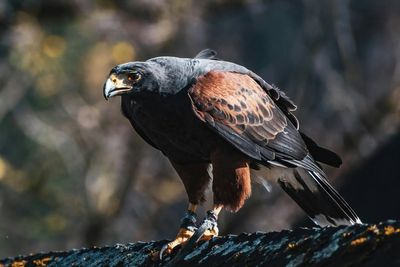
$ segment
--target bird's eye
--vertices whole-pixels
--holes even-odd
[[[141,79],[141,77],[140,73],[135,72],[133,73],[128,74],[128,80],[131,81],[137,81]]]

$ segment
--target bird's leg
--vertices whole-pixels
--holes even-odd
[[[218,216],[224,205],[214,205],[213,209],[209,210],[202,224],[191,237],[185,245],[173,259],[165,266],[176,266],[186,255],[192,251],[196,244],[200,240],[209,240],[214,237],[217,236],[219,231],[217,226],[217,222]]]
[[[166,254],[170,254],[175,247],[179,245],[181,245],[187,242],[193,235],[197,229],[196,224],[196,220],[197,216],[196,213],[197,205],[190,203],[189,202],[189,206],[185,216],[181,219],[181,222],[180,229],[175,239],[167,244],[163,246],[160,252],[160,259],[162,259],[164,253]]]
[[[209,240],[214,237],[218,235],[219,232],[217,224],[218,216],[223,207],[223,205],[214,205],[213,209],[207,211],[207,214],[205,218],[202,223],[196,231],[192,236],[189,241],[184,248],[184,250],[191,250],[194,246],[199,240]]]
[[[216,236],[218,236],[219,232],[218,225],[217,219],[218,221],[218,216],[223,207],[223,205],[214,205],[213,209],[207,211],[207,214],[202,224],[198,229],[198,231],[196,231],[196,234],[200,234],[203,228],[205,229],[201,236],[200,238],[199,236],[199,240],[203,240],[207,241]]]

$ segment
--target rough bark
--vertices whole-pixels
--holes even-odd
[[[215,238],[208,242],[203,242],[175,266],[313,266],[400,266],[400,222],[391,220],[375,225],[358,225],[346,227],[328,228],[314,228],[310,229],[300,228],[295,230],[265,233],[258,232],[250,234],[231,235]],[[158,260],[157,254],[161,247],[167,241],[152,241],[106,247],[74,250],[63,252],[49,252],[0,260],[0,266],[162,266],[166,264],[176,255],[176,251],[162,261]]]

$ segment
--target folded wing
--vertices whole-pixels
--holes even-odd
[[[224,72],[212,71],[199,78],[196,83],[189,91],[189,95],[192,100],[194,110],[196,115],[221,135],[229,142],[244,153],[257,160],[272,162],[287,159],[302,160],[308,153],[307,148],[296,128],[259,84],[248,75],[230,72]]]
[[[328,182],[324,173],[311,155],[308,146],[325,162],[340,165],[340,158],[333,153],[316,145],[312,140],[298,131],[297,119],[289,112],[296,107],[293,103],[270,92],[261,87],[260,82],[248,75],[233,72],[211,71],[199,77],[194,85],[189,89],[188,93],[191,100],[194,112],[198,118],[204,122],[214,131],[242,152],[256,161],[268,167],[279,168],[300,168],[304,171],[294,171],[293,175],[276,177],[281,186],[317,224],[322,226],[329,225],[352,224],[361,222],[355,213],[339,194]]]

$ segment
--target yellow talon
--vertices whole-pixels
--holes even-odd
[[[185,228],[181,228],[178,233],[175,239],[164,246],[160,251],[160,259],[162,259],[164,253],[165,254],[170,254],[174,248],[178,246],[178,245],[182,245],[186,243],[192,236],[195,233]]]
[[[210,230],[206,230],[200,240],[203,241],[207,241],[213,238],[214,237],[218,236],[219,233],[218,228],[214,228]]]

